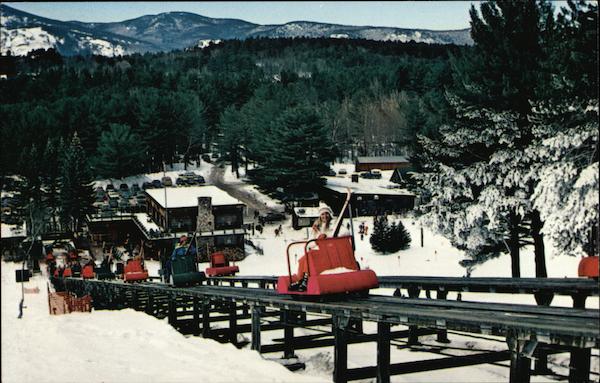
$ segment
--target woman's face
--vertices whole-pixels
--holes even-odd
[[[324,212],[320,214],[320,217],[321,221],[328,222],[331,218],[328,212]]]

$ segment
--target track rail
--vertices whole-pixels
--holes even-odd
[[[352,319],[462,331],[503,336],[511,336],[516,333],[519,338],[536,339],[542,343],[581,347],[598,347],[600,343],[600,332],[598,325],[600,318],[598,310],[546,307],[526,305],[415,299],[371,295],[365,298],[357,298],[346,296],[339,300],[326,302],[297,300],[289,296],[279,295],[272,289],[213,286],[200,286],[188,288],[176,288],[152,283],[140,284],[126,284],[115,281],[98,281],[67,278],[64,281],[66,289],[84,292],[97,292],[110,289],[143,292],[150,294],[166,294],[171,297],[183,296],[197,298],[203,301],[214,300],[243,303],[250,306],[267,307],[309,313],[319,313],[331,315],[340,327]]]

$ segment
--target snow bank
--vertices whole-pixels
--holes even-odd
[[[2,318],[1,322],[2,338],[2,382],[61,382],[230,382],[234,381],[257,382],[308,382],[317,380],[307,376],[292,373],[278,363],[264,360],[258,353],[250,350],[238,350],[232,345],[195,337],[185,337],[163,320],[129,309],[118,311],[98,311],[57,316],[49,316],[46,289],[46,277],[36,276],[24,285],[28,288],[40,287],[40,294],[26,294],[23,319],[18,319],[18,306],[21,296],[21,285],[15,282],[15,270],[20,265],[12,263],[2,263]]]

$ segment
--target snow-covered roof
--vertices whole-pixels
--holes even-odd
[[[348,187],[350,188],[353,194],[387,195],[399,195],[414,196],[415,194],[408,191],[409,190],[397,188],[398,185],[389,181],[390,178],[393,171],[389,170],[390,171],[382,171],[382,179],[373,179],[359,178],[359,182],[352,182],[350,175],[342,177],[337,176],[323,177],[326,179],[326,183],[325,187],[340,193],[346,193]]]
[[[364,156],[366,157],[357,157],[357,163],[363,163],[361,164],[372,163],[408,163],[409,161],[408,159],[402,156],[378,156],[368,157]]]
[[[161,231],[161,229],[151,218],[147,213],[135,213],[134,215],[136,216],[138,221],[146,230],[146,231],[150,232],[150,230],[159,231]]]
[[[244,204],[241,201],[231,196],[226,192],[215,186],[209,185],[204,186],[178,187],[170,187],[154,189],[147,189],[146,193],[159,204],[163,208],[167,205],[168,208],[178,208],[193,207],[198,205],[198,197],[211,197],[213,206],[232,205]],[[166,189],[166,205],[165,203],[165,188]]]
[[[306,217],[313,218],[319,217],[319,207],[296,207],[293,209],[296,216],[301,217]]]
[[[10,224],[0,223],[0,234],[2,239],[13,238],[26,237],[26,227],[24,222],[22,225],[18,225]]]

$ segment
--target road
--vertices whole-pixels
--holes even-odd
[[[241,182],[237,183],[226,183],[223,178],[224,173],[224,169],[218,166],[213,166],[209,178],[213,185],[225,191],[233,197],[243,202],[248,208],[246,212],[246,218],[252,219],[254,211],[257,209],[262,216],[270,212],[276,212],[276,210],[268,207],[262,202],[255,198],[255,196],[243,189],[244,183]]]

